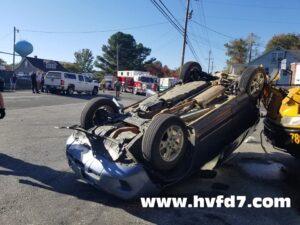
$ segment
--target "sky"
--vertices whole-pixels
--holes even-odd
[[[30,56],[37,56],[41,58],[67,62],[74,62],[74,52],[84,48],[92,49],[94,56],[102,55],[102,47],[111,35],[118,31],[133,35],[136,41],[152,49],[150,57],[155,57],[163,63],[173,69],[180,66],[183,41],[182,36],[155,7],[150,0],[25,0],[1,0],[0,29],[0,51],[13,53],[13,27],[15,26],[19,31],[16,35],[16,42],[26,40],[33,44],[34,50]],[[224,44],[237,38],[244,38],[253,31],[259,38],[259,51],[263,52],[266,44],[274,35],[284,33],[300,33],[300,22],[299,18],[300,6],[300,0],[254,0],[250,1],[236,0],[191,0],[190,10],[193,10],[192,17],[188,24],[188,35],[196,54],[193,54],[187,46],[185,61],[199,61],[205,71],[208,67],[209,49],[212,53],[211,56],[215,71],[225,68],[227,58]],[[186,0],[161,0],[182,26],[184,23]],[[0,53],[0,57],[8,63],[12,63],[12,56]],[[20,61],[20,57],[16,57],[16,62]]]

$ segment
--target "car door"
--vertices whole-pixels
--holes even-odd
[[[75,90],[76,88],[76,84],[77,82],[76,75],[71,73],[64,73],[64,75],[65,84],[64,84],[66,89],[67,88],[70,86],[75,86]]]
[[[84,76],[84,80],[85,82],[84,83],[86,92],[87,91],[92,91],[93,90],[93,86],[92,79],[88,78],[90,77]]]
[[[82,75],[78,75],[78,88],[75,88],[79,91],[86,91],[84,87],[85,85],[84,84],[85,80],[84,82],[84,76]]]

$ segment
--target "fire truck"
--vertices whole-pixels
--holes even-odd
[[[130,92],[134,94],[145,94],[147,89],[154,90],[152,91],[156,91],[158,90],[158,86],[157,77],[152,75],[148,72],[138,71],[118,71],[117,77],[121,83],[122,86],[121,91],[126,92]]]

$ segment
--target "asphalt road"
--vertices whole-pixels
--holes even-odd
[[[226,163],[217,169],[217,177],[208,179],[199,174],[190,178],[163,191],[160,196],[190,196],[195,195],[211,197],[221,194],[226,196],[235,195],[246,195],[249,200],[255,197],[292,197],[292,209],[255,209],[240,208],[229,209],[223,208],[187,209],[143,209],[139,201],[125,202],[93,188],[77,178],[68,167],[65,157],[65,142],[71,131],[54,129],[55,126],[66,126],[78,123],[81,111],[87,101],[91,97],[83,95],[70,97],[42,94],[38,95],[27,92],[18,92],[14,93],[4,93],[7,110],[7,117],[0,122],[0,224],[100,224],[224,224],[228,225],[253,224],[300,224],[300,162],[288,155],[274,150],[265,142],[269,154],[265,154],[260,147],[259,133],[262,127],[260,123],[258,129],[254,134],[251,143],[244,143],[231,157]],[[127,106],[143,97],[129,94],[123,94],[120,101]]]

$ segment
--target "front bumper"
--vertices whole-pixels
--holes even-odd
[[[67,140],[67,148],[66,153],[69,165],[78,176],[90,184],[97,188],[105,191],[113,195],[126,200],[154,194],[158,193],[160,189],[151,180],[141,164],[125,164],[111,161],[103,155],[97,153],[87,146],[81,143],[75,138],[73,133]]]
[[[300,136],[300,129],[296,129],[286,128],[273,123],[270,119],[266,118],[264,121],[264,133],[267,138],[271,143],[274,146],[285,150],[292,153],[299,152],[300,152],[300,143],[298,139]]]

